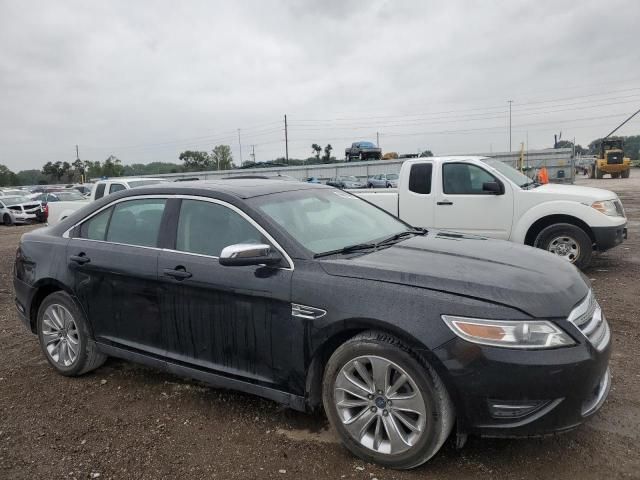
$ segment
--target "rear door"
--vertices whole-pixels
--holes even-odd
[[[441,171],[440,179],[437,183],[435,213],[435,226],[439,229],[455,231],[508,240],[511,229],[513,213],[513,192],[510,184],[501,181],[482,166],[466,162],[445,162],[440,165]],[[497,182],[504,186],[504,194],[497,195],[483,190],[483,184],[489,182]]]
[[[292,329],[290,294],[291,287],[292,265],[287,264],[279,268],[260,266],[221,266],[218,261],[221,250],[227,246],[240,243],[270,243],[275,249],[274,241],[243,212],[230,204],[210,199],[185,198],[180,201],[174,244],[161,252],[159,258],[159,273],[161,285],[161,318],[167,337],[167,359],[194,367],[225,375],[237,375],[262,383],[285,387],[290,369],[290,349],[294,347],[285,341]]]
[[[435,193],[432,189],[434,173],[433,162],[428,161],[418,163],[414,163],[409,166],[409,175],[404,175],[399,186],[399,201],[398,205],[400,218],[413,226],[417,227],[430,228],[434,226]]]
[[[163,342],[159,311],[157,267],[158,257],[158,236],[167,199],[157,197],[137,197],[118,201],[103,209],[75,228],[67,248],[69,268],[75,272],[75,292],[87,315],[97,341],[126,349],[156,354],[163,354]]]

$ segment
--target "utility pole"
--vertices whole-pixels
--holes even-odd
[[[288,148],[288,131],[287,116],[285,113],[284,118],[285,138],[285,157],[287,165],[289,163]]]
[[[512,106],[513,100],[508,100],[509,106],[509,152],[513,151],[512,150]]]
[[[75,145],[76,151],[76,159],[79,160],[79,148],[77,144]]]
[[[252,162],[255,163],[256,159],[255,161],[255,144],[253,145],[251,145],[252,149],[251,158],[252,158]]]
[[[376,144],[376,145],[379,149],[379,132],[376,132],[376,137],[377,139]]]
[[[241,144],[241,136],[240,129],[238,129],[238,136],[239,152],[241,164],[242,167],[243,165],[242,149]]]

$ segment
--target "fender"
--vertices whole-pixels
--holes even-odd
[[[565,201],[555,200],[538,204],[524,212],[514,224],[510,240],[519,243],[524,243],[526,235],[530,227],[537,221],[545,217],[553,215],[567,215],[578,219],[585,223],[590,227],[598,227],[619,225],[625,223],[626,219],[619,217],[609,217],[582,203],[575,201]]]

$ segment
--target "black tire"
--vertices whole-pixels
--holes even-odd
[[[373,184],[369,183],[368,186],[368,188],[371,188],[369,189],[373,188]]]
[[[563,237],[571,239],[571,243],[577,245],[579,251],[571,261],[577,268],[582,269],[587,267],[591,261],[593,249],[593,243],[589,235],[581,228],[575,225],[566,223],[557,223],[549,226],[543,229],[537,236],[532,246],[558,254],[551,250],[553,247],[552,243],[556,239]]]
[[[596,167],[595,171],[595,175],[596,179],[602,179],[604,175],[604,174],[601,169],[600,169]]]
[[[589,168],[588,175],[589,173],[589,178],[594,179],[595,179],[595,172],[596,168],[595,165],[593,165]]]
[[[3,224],[6,226],[12,226],[13,224],[13,222],[11,216],[7,213],[6,212],[3,216]]]
[[[618,179],[620,176],[620,172],[614,172],[616,173],[611,173],[611,177],[614,179]]]
[[[624,178],[629,178],[630,176],[630,168],[621,172],[621,177]]]
[[[358,335],[347,341],[336,350],[326,364],[323,381],[323,402],[325,411],[329,420],[338,433],[344,446],[355,455],[368,462],[374,462],[389,468],[402,469],[411,469],[423,464],[436,454],[450,434],[454,424],[455,416],[454,407],[446,388],[434,369],[422,358],[417,355],[395,337],[382,332],[369,331]],[[423,431],[414,444],[405,451],[395,454],[379,452],[362,444],[352,436],[345,427],[336,406],[335,383],[342,369],[355,359],[363,356],[371,356],[390,361],[401,367],[415,383],[425,403],[425,411],[426,423]]]
[[[37,324],[37,331],[40,344],[46,358],[50,365],[59,373],[65,376],[79,376],[96,369],[102,365],[106,360],[107,356],[97,350],[97,348],[91,336],[87,320],[82,312],[70,295],[65,292],[60,291],[51,294],[43,300],[38,311]],[[77,338],[77,355],[71,364],[66,366],[56,362],[48,351],[43,332],[47,327],[44,319],[44,315],[48,308],[55,305],[61,306],[69,312],[76,326]]]

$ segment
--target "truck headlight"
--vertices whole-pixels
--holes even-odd
[[[608,216],[624,216],[624,211],[620,202],[615,200],[606,200],[604,201],[597,201],[592,204],[591,207]]]
[[[470,342],[490,346],[523,349],[542,349],[574,345],[575,343],[569,335],[553,323],[546,321],[530,321],[526,320],[518,321],[479,319],[446,315],[442,315],[442,319],[456,335]]]

